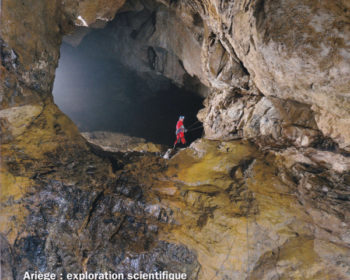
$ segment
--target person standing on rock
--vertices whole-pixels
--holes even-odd
[[[187,131],[184,126],[183,122],[185,117],[184,116],[180,116],[178,121],[176,125],[176,138],[173,149],[174,147],[175,149],[176,144],[180,142],[185,145],[186,143],[185,136],[184,138],[184,133],[187,132]]]

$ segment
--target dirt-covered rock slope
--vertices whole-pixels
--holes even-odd
[[[350,279],[350,45],[350,3],[345,0],[320,1],[312,0],[206,0],[151,1],[89,0],[81,1],[3,0],[1,6],[0,124],[1,132],[1,279],[23,279],[24,271],[35,271],[60,273],[75,272],[115,272],[161,271],[184,272],[192,279]],[[52,88],[63,36],[79,28],[101,28],[116,15],[124,24],[110,26],[108,32],[114,33],[114,48],[120,52],[108,52],[134,71],[141,63],[143,73],[166,76],[182,87],[193,86],[206,97],[205,106],[197,115],[204,126],[206,136],[168,160],[151,153],[114,153],[90,144],[82,137],[74,124],[53,102]],[[134,56],[128,61],[127,49]]]

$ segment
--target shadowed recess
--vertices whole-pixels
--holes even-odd
[[[101,54],[99,50],[90,46],[96,45],[93,35],[89,35],[78,47],[73,47],[63,42],[61,48],[61,56],[56,74],[53,93],[55,102],[60,108],[65,113],[74,121],[82,132],[91,131],[107,131],[124,133],[132,136],[141,137],[156,143],[171,145],[175,138],[175,125],[179,115],[186,115],[185,124],[188,126],[197,121],[196,114],[202,107],[202,99],[198,94],[179,88],[169,80],[160,76],[158,81],[147,81],[139,76],[136,72],[129,70],[115,59]],[[188,133],[187,137],[190,142],[202,136],[202,128]]]

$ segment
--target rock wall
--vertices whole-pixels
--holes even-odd
[[[151,37],[151,42],[162,48],[136,50],[135,57],[146,54],[148,66],[181,84],[185,74],[195,77],[212,90],[198,118],[204,123],[207,140],[200,140],[168,161],[149,154],[115,154],[97,149],[86,142],[75,126],[54,104],[51,93],[62,37],[78,26],[88,26],[112,19],[118,8],[135,11],[120,1],[32,1],[4,0],[2,4],[1,25],[1,98],[0,102],[1,152],[1,271],[3,279],[23,279],[24,271],[52,271],[56,273],[91,271],[183,271],[192,279],[350,279],[349,234],[350,230],[349,213],[349,117],[349,3],[345,1],[282,0],[220,1],[162,1],[162,5],[154,4],[155,22],[139,25],[140,35],[148,33],[140,27],[156,28]],[[258,144],[259,148],[249,143],[234,138],[245,138]],[[164,63],[163,53],[168,53],[169,62]],[[164,20],[168,20],[173,24],[165,29]],[[182,71],[175,62],[179,58]]]
[[[330,137],[339,144],[342,149],[349,150],[349,137],[348,133],[349,121],[349,81],[350,61],[348,40],[350,36],[349,23],[349,3],[345,1],[306,1],[208,1],[204,3],[195,1],[180,1],[175,4],[178,16],[185,18],[190,11],[193,16],[199,13],[204,23],[204,29],[202,51],[202,68],[205,75],[200,76],[202,80],[207,80],[211,87],[220,90],[227,90],[231,92],[233,88],[240,88],[243,95],[248,93],[256,95],[260,93],[267,97],[272,97],[288,100],[292,100],[310,105],[318,128],[325,137]],[[211,130],[209,121],[207,131]]]
[[[177,16],[175,12],[164,5],[155,1],[149,0],[133,0],[126,3],[116,16],[114,20],[102,29],[95,28],[96,24],[92,24],[90,28],[77,28],[69,35],[64,38],[65,41],[75,46],[80,44],[80,46],[90,44],[90,49],[99,50],[95,55],[101,57],[118,61],[130,69],[136,71],[140,77],[146,80],[152,90],[157,89],[164,80],[164,78],[168,78],[176,85],[197,92],[203,96],[207,95],[208,89],[204,84],[199,81],[198,77],[203,76],[201,64],[201,51],[203,26],[191,25],[187,25]],[[83,37],[85,41],[82,43]]]
[[[216,107],[219,97],[223,103],[231,103],[231,94],[242,95],[243,99],[237,98],[236,110],[244,103],[247,95],[264,96],[273,100],[274,106],[282,106],[290,100],[289,108],[299,102],[315,122],[311,130],[304,128],[303,132],[293,130],[293,134],[305,133],[305,137],[317,134],[326,139],[331,138],[342,149],[349,151],[350,136],[347,128],[350,124],[349,89],[350,58],[348,41],[350,37],[348,4],[344,1],[325,1],[321,3],[313,1],[232,1],[225,2],[209,1],[204,3],[195,1],[164,1],[160,4],[152,1],[128,1],[111,25],[104,32],[105,40],[109,42],[108,55],[119,60],[131,69],[136,70],[150,82],[160,75],[169,78],[178,85],[193,89],[207,97],[209,88],[214,97],[208,97],[207,108],[200,116],[209,138],[222,139],[230,138],[236,131],[227,129],[219,133],[211,133],[222,128],[213,125],[209,111]],[[269,122],[283,118],[270,112]],[[228,127],[232,126],[231,119],[220,121]],[[250,116],[241,111],[245,119],[249,120]],[[226,109],[220,108],[225,114],[229,114]],[[291,136],[287,136],[281,141],[287,141]],[[260,108],[262,103],[258,103],[256,111]],[[287,123],[291,120],[280,120]],[[247,133],[253,137],[257,135]]]

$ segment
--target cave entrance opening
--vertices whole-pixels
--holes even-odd
[[[192,85],[193,90],[177,85],[170,79],[152,70],[152,65],[149,65],[150,71],[136,61],[134,67],[125,64],[125,56],[121,59],[120,54],[114,52],[116,41],[111,40],[111,34],[114,30],[113,21],[102,29],[86,29],[83,33],[89,31],[87,35],[74,37],[70,36],[61,44],[61,55],[56,73],[53,91],[54,100],[61,110],[73,120],[81,132],[105,131],[121,133],[135,137],[140,137],[152,142],[172,146],[175,139],[175,125],[180,115],[186,116],[185,123],[188,126],[197,121],[196,115],[202,107],[203,97],[196,92],[196,87]],[[187,134],[187,141],[191,142],[202,136],[203,130],[198,129]],[[145,51],[149,61],[152,50],[149,46]],[[139,71],[138,66],[145,68]]]

